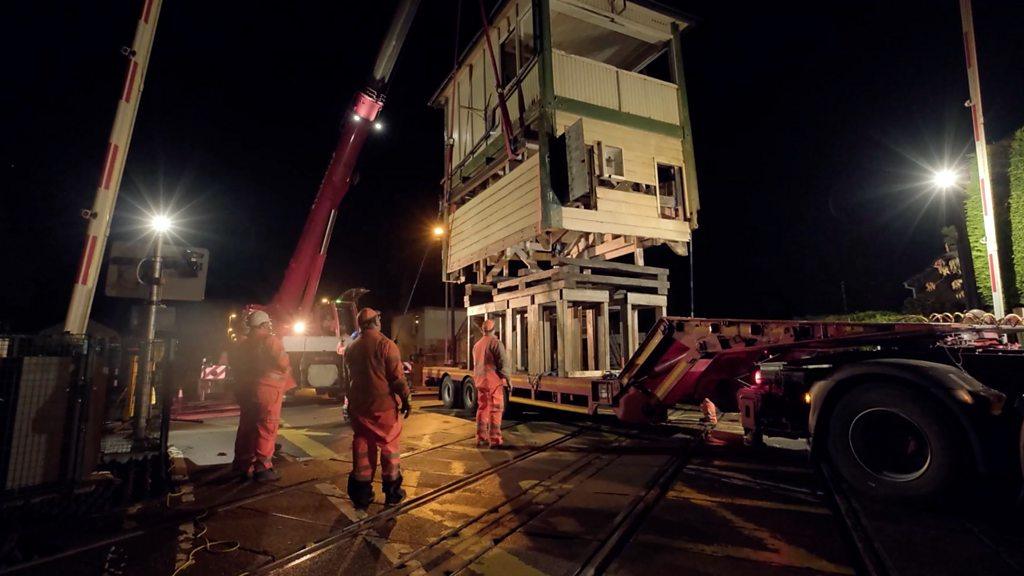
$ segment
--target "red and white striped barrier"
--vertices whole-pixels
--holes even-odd
[[[227,371],[227,365],[214,365],[212,366],[206,366],[202,368],[201,375],[201,380],[221,380],[226,379]]]

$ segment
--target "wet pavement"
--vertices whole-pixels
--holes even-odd
[[[968,483],[958,491],[949,494],[939,502],[892,502],[861,497],[854,492],[839,478],[835,476],[833,490],[844,500],[846,516],[850,516],[858,528],[859,542],[875,573],[905,576],[930,576],[936,574],[983,574],[989,576],[1024,575],[1024,525],[1021,520],[1024,509],[1024,494],[1019,494],[1019,486],[983,480]]]
[[[271,486],[241,481],[223,474],[234,432],[231,420],[176,425],[172,440],[190,462],[189,479],[161,506],[142,508],[111,533],[82,534],[62,548],[66,555],[20,570],[19,574],[279,574],[641,574],[677,572],[691,574],[851,574],[853,562],[840,524],[829,509],[801,442],[754,452],[743,448],[737,424],[725,420],[709,435],[694,411],[675,412],[669,424],[641,430],[621,428],[611,422],[534,411],[505,421],[507,450],[476,449],[472,420],[429,402],[418,401],[412,417],[404,424],[402,469],[409,498],[399,507],[385,508],[378,501],[366,511],[355,510],[343,491],[350,466],[350,431],[335,405],[286,409],[280,463],[283,480]]]

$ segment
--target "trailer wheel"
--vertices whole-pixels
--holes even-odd
[[[936,497],[951,488],[962,460],[962,451],[957,436],[948,424],[950,415],[931,397],[893,384],[873,384],[856,388],[839,400],[830,420],[827,443],[828,456],[841,474],[859,491],[885,498],[927,499]]]
[[[450,376],[446,374],[442,379],[439,388],[439,396],[445,408],[456,408],[460,405],[461,396],[455,383]]]
[[[462,387],[462,405],[465,410],[471,414],[475,414],[477,410],[477,391],[473,380],[471,377],[467,377],[463,380]]]

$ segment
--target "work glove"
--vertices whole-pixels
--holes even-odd
[[[410,396],[402,397],[401,402],[400,412],[402,413],[404,418],[408,418],[411,412]]]

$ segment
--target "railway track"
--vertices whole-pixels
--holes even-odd
[[[868,576],[897,576],[928,573],[1024,574],[1024,564],[1020,559],[1020,544],[1024,539],[1016,520],[1004,526],[995,516],[1002,513],[1013,514],[1011,505],[1002,510],[996,505],[983,503],[987,495],[973,494],[958,502],[954,498],[925,507],[894,502],[880,503],[863,498],[850,490],[828,462],[818,461],[818,468],[843,530],[849,540],[856,559],[858,573]],[[1017,535],[1005,534],[1015,526]]]
[[[818,459],[817,466],[832,501],[834,509],[838,512],[837,516],[856,556],[857,572],[866,576],[897,576],[896,572],[879,541],[872,533],[869,522],[860,507],[837,475],[831,464],[822,459]]]
[[[640,527],[649,513],[668,493],[679,474],[687,464],[695,446],[685,454],[674,456],[661,468],[656,476],[650,480],[643,494],[634,505],[622,511],[612,524],[613,528],[612,532],[577,571],[575,576],[590,576],[603,573],[607,569]]]
[[[598,426],[581,426],[569,433],[519,455],[509,461],[486,469],[352,524],[309,547],[260,568],[256,574],[291,574],[315,565],[319,556],[361,537],[372,539],[380,538],[374,529],[387,521],[471,487],[505,470],[552,451],[575,453],[579,455],[529,488],[495,503],[452,526],[447,526],[427,543],[405,553],[380,573],[395,575],[428,574],[459,574],[514,535],[520,533],[546,511],[551,509],[579,487],[613,465],[620,456],[629,452],[628,442],[639,439],[652,440],[650,436],[614,430],[619,438],[598,451],[576,450],[563,444],[591,433],[607,433],[613,430]],[[638,528],[651,509],[665,496],[695,446],[692,442],[683,453],[677,448],[645,483],[630,503],[624,507],[609,525],[600,529],[600,538],[582,550],[575,575],[600,574],[616,557]]]
[[[697,442],[670,439],[663,430],[632,431],[588,421],[574,421],[556,432],[557,436],[540,445],[527,447],[508,458],[409,499],[401,505],[360,517],[344,512],[350,522],[301,547],[281,550],[263,564],[249,570],[259,574],[287,574],[301,571],[332,557],[324,553],[347,548],[358,538],[387,542],[388,538],[374,535],[379,526],[436,502],[429,510],[443,509],[447,502],[461,502],[460,494],[481,493],[510,477],[529,477],[537,483],[496,495],[492,494],[485,510],[474,511],[474,516],[437,524],[438,536],[417,549],[404,548],[380,568],[391,574],[459,573],[510,537],[525,533],[538,516],[563,500],[584,483],[639,456],[656,456],[631,485],[637,494],[626,505],[615,503],[616,517],[605,525],[589,527],[587,544],[572,553],[578,556],[576,574],[599,574],[617,557],[652,508],[664,497]],[[193,523],[201,531],[220,514],[238,509],[260,509],[259,502],[295,492],[320,493],[323,482],[336,482],[340,473],[324,474],[291,485],[229,498],[163,516],[156,522],[2,570],[0,574],[44,574],[76,563],[84,565],[103,555],[124,558],[131,567],[148,554],[138,544],[167,537],[171,533]],[[407,452],[404,457],[426,454],[475,440],[473,435],[465,435],[448,441]],[[187,572],[206,573],[209,560],[200,559]],[[260,550],[242,544],[240,562],[247,555]],[[510,423],[503,428],[515,428],[521,423]]]
[[[230,498],[207,506],[189,507],[171,511],[169,515],[157,522],[151,522],[144,527],[126,531],[105,538],[75,546],[57,553],[41,557],[15,565],[0,567],[0,576],[23,573],[32,570],[38,570],[54,562],[94,551],[98,549],[116,546],[130,540],[158,532],[204,516],[210,516],[310,487],[344,474],[344,470],[340,472],[316,477],[283,487],[275,487],[252,494]],[[439,444],[404,453],[405,458],[435,451],[475,439],[475,435],[467,435]],[[518,425],[513,423],[502,427],[507,429]]]
[[[377,523],[394,517],[430,503],[480,481],[512,466],[542,454],[583,434],[589,428],[579,427],[542,445],[530,449],[502,463],[486,468],[416,497],[406,500],[402,504],[388,508],[359,520],[341,529],[303,549],[261,567],[254,574],[268,574],[283,571],[314,560],[333,546],[357,536],[362,531]]]

